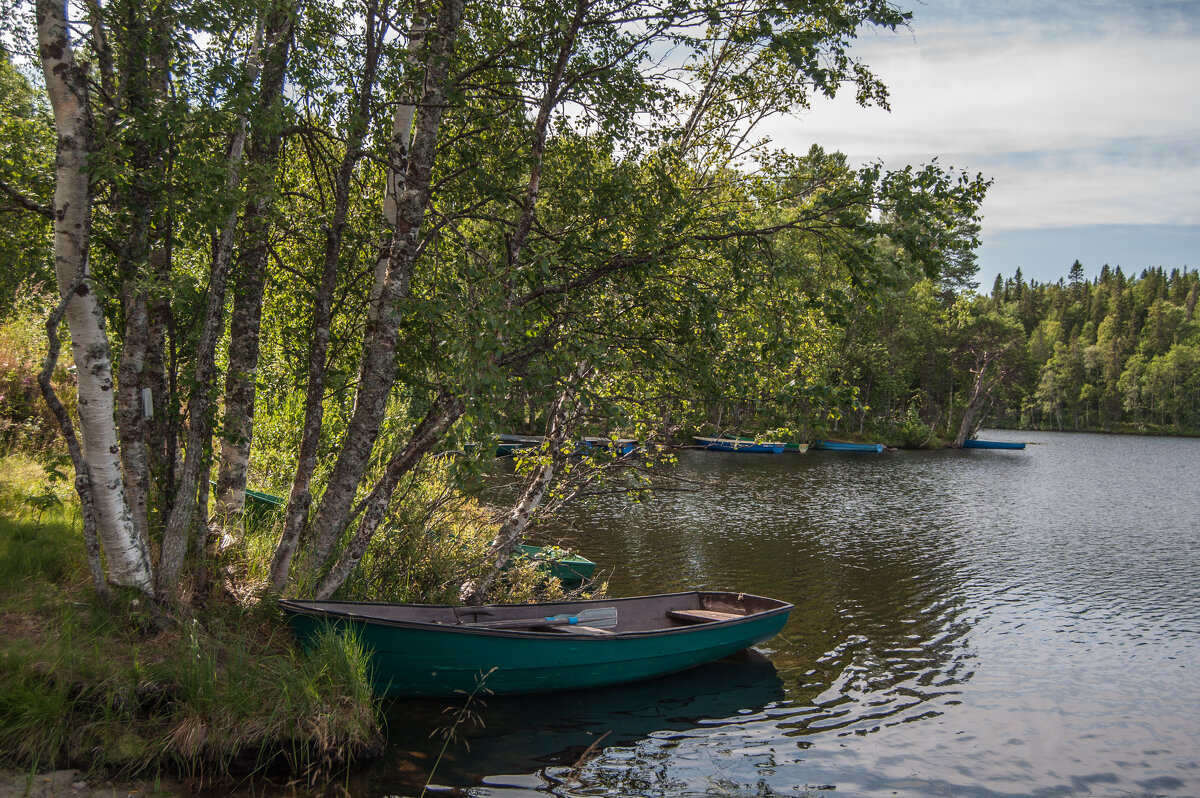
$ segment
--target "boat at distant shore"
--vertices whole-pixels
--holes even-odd
[[[806,453],[810,447],[810,443],[794,443],[784,442],[784,453]],[[756,439],[747,437],[739,437],[735,440],[752,442]]]
[[[583,437],[580,442],[580,446],[583,451],[593,449],[610,450],[623,457],[634,453],[638,446],[637,440],[623,438]]]
[[[535,436],[504,434],[499,434],[497,438],[496,456],[512,456],[515,452],[540,446],[545,440],[544,436]]]
[[[868,452],[879,453],[884,451],[884,445],[876,443],[855,443],[826,440],[817,440],[812,444],[812,449],[817,450],[844,452]]]
[[[642,680],[675,672],[726,657],[772,638],[781,630],[794,605],[783,601],[741,593],[696,591],[629,598],[536,604],[475,606],[392,604],[335,601],[279,600],[279,606],[287,615],[296,638],[305,645],[329,626],[354,632],[370,657],[373,688],[377,694],[399,696],[450,696],[474,693],[527,693],[582,689]]]
[[[1026,448],[1026,443],[1022,442],[990,441],[988,440],[966,439],[963,444],[963,448],[968,449],[996,449],[1019,450]]]
[[[784,442],[749,441],[736,438],[708,437],[693,436],[693,441],[697,446],[706,450],[748,453],[770,453],[779,454],[784,452],[786,446]]]

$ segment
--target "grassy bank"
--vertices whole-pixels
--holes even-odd
[[[129,776],[165,773],[209,781],[273,773],[320,781],[349,761],[372,755],[382,746],[377,703],[368,689],[366,657],[355,641],[331,636],[310,652],[298,652],[275,606],[214,597],[197,603],[195,616],[159,629],[132,596],[118,596],[111,604],[95,600],[88,577],[77,511],[61,486],[46,485],[40,464],[23,456],[0,457],[0,766],[28,772],[70,768]]]

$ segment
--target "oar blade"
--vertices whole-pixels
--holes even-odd
[[[618,621],[618,613],[615,607],[587,609],[575,614],[578,619],[578,624],[585,625],[597,628],[612,628],[616,626]]]

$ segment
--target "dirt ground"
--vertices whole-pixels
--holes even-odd
[[[78,770],[64,770],[32,775],[0,770],[0,798],[186,798],[192,793],[171,782],[150,782],[126,784],[114,784],[88,778]]]

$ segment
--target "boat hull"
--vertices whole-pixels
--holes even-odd
[[[590,688],[635,681],[671,673],[731,655],[775,636],[783,626],[793,605],[776,600],[731,593],[685,593],[641,598],[539,605],[496,605],[481,608],[425,607],[418,605],[380,605],[339,602],[280,601],[300,642],[309,640],[329,624],[353,630],[371,654],[374,688],[378,694],[397,696],[447,696],[477,691],[496,694],[543,692]],[[490,613],[536,612],[548,616],[614,606],[625,620],[609,633],[570,634],[550,628],[542,630],[506,629],[403,620],[402,613],[407,608],[454,613]],[[747,606],[747,614],[733,620],[676,625],[664,616],[660,628],[625,629],[648,611],[646,601],[665,611],[672,606]],[[382,607],[402,612],[395,618],[376,617]]]
[[[585,581],[592,577],[596,567],[595,563],[579,555],[571,555],[563,557],[556,557],[549,554],[546,548],[523,544],[520,547],[520,556],[538,563],[553,576],[559,579],[565,587],[571,588],[580,586]]]
[[[709,451],[724,451],[744,453],[770,453],[779,454],[784,452],[786,445],[782,442],[756,442],[725,438],[693,437],[694,444]]]
[[[613,439],[594,437],[586,437],[581,439],[579,446],[583,452],[594,449],[613,451],[617,456],[624,457],[632,454],[636,451],[638,443],[633,439]]]
[[[807,443],[784,443],[784,453],[803,453],[807,452],[811,445]],[[736,440],[746,442],[753,442],[755,439],[740,437]]]
[[[1026,445],[1024,442],[1015,442],[993,441],[968,439],[964,441],[963,448],[976,449],[995,449],[1018,450],[1024,449]]]
[[[865,452],[880,453],[884,451],[884,444],[876,444],[852,443],[820,440],[815,442],[812,446],[813,449],[826,451],[847,452]]]
[[[516,452],[539,447],[546,439],[542,436],[533,436],[506,434],[499,434],[497,438],[496,457],[503,457],[513,456]]]

